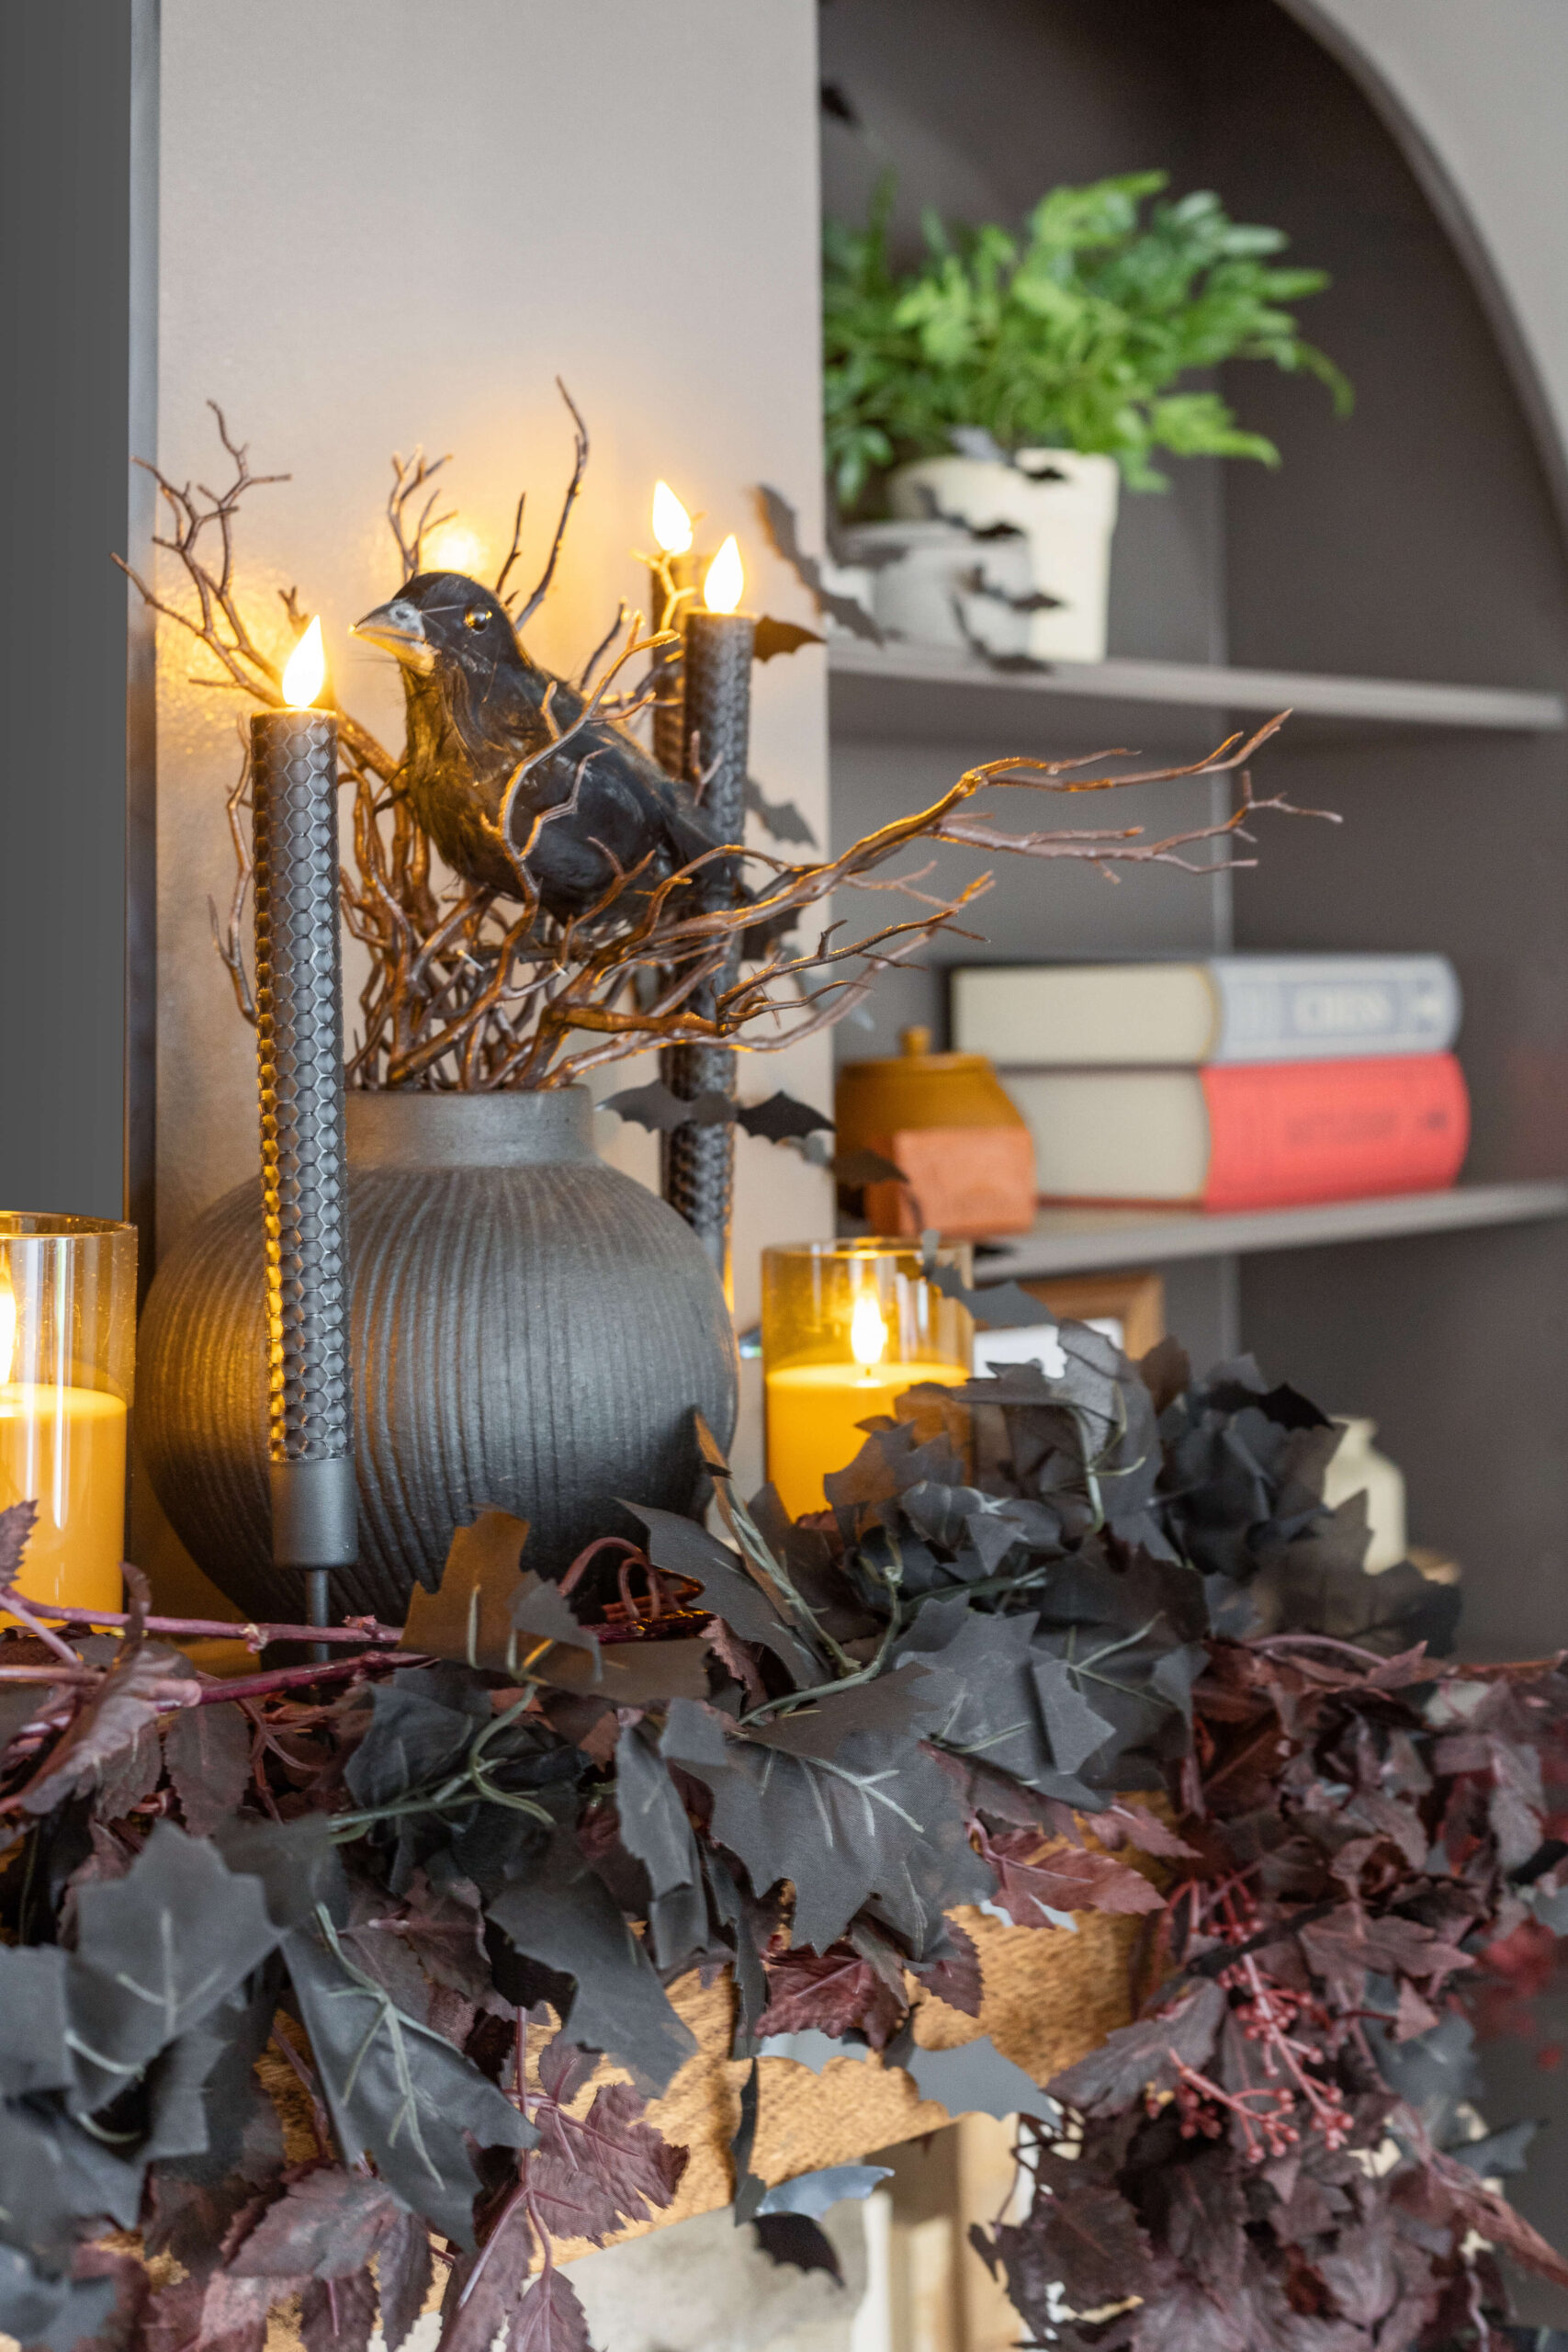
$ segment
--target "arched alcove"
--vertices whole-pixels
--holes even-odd
[[[1247,367],[1225,387],[1247,420],[1279,442],[1283,467],[1185,467],[1169,499],[1124,499],[1115,564],[1111,653],[1357,677],[1568,689],[1568,566],[1551,472],[1551,403],[1528,371],[1526,340],[1464,220],[1462,185],[1404,120],[1377,60],[1349,56],[1348,11],[1306,0],[829,0],[822,14],[824,204],[854,215],[882,167],[897,167],[901,234],[927,201],[967,220],[1015,217],[1046,185],[1162,164],[1179,187],[1215,187],[1235,216],[1285,227],[1298,258],[1333,273],[1303,321],[1356,383],[1356,414],[1340,424],[1315,383]],[[1458,964],[1467,1003],[1460,1050],[1475,1107],[1469,1182],[1560,1178],[1568,1170],[1568,744],[1562,733],[1314,722],[1297,723],[1266,769],[1298,803],[1340,810],[1344,824],[1259,827],[1258,868],[1210,893],[1167,874],[1109,891],[1085,876],[1010,878],[983,907],[984,961],[1167,954],[1233,944],[1241,949],[1442,949]],[[1209,1258],[1166,1267],[1171,1320],[1195,1350],[1235,1340],[1334,1411],[1371,1414],[1409,1481],[1413,1536],[1462,1563],[1469,1650],[1523,1657],[1558,1646],[1568,1600],[1568,1225],[1558,1219]],[[834,685],[833,802],[841,838],[976,757],[1117,741],[1172,752],[1194,743],[1192,712],[1148,707],[1134,736],[1066,699],[919,686],[901,699],[842,674]],[[882,1050],[898,1018],[942,1016],[939,974],[902,980],[886,997],[876,1039],[843,1037],[841,1054]],[[1545,2083],[1509,2055],[1495,2069],[1498,2116],[1540,2111]],[[1520,2192],[1539,2227],[1562,2234],[1546,2155]]]

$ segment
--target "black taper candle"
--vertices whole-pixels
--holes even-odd
[[[718,840],[738,842],[743,838],[749,754],[750,700],[755,621],[744,614],[712,612],[699,606],[690,612],[684,628],[682,717],[684,772],[701,791],[704,809]],[[664,1157],[664,1194],[700,1238],[731,1298],[730,1239],[734,1154],[733,1123],[679,1126],[670,1135]],[[733,1098],[736,1091],[736,1055],[723,1046],[694,1045],[670,1048],[662,1057],[666,1084],[682,1101],[711,1091]],[[728,860],[710,867],[709,903],[733,897],[737,877]],[[726,967],[726,978],[739,967],[739,939]]]
[[[337,723],[320,709],[301,708],[252,718],[256,989],[269,1346],[269,1390],[273,1558],[304,1579],[307,1623],[330,1623],[330,1571],[357,1559],[349,1302],[336,782]]]
[[[669,647],[654,658],[656,696],[652,706],[652,751],[659,763],[673,777],[684,776],[683,669],[681,647]],[[650,565],[650,628],[655,634],[667,628],[682,630],[698,583],[703,560],[693,551],[663,555],[660,562]],[[677,604],[672,593],[687,592]]]

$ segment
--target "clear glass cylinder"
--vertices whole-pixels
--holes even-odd
[[[137,1236],[131,1225],[76,1217],[0,1211],[0,1510],[30,1499],[38,1511],[16,1582],[23,1597],[96,1609],[118,1609],[121,1600],[128,1421],[134,1371]]]
[[[852,1462],[864,1442],[862,1421],[890,1413],[896,1397],[920,1382],[963,1383],[971,1373],[974,1325],[966,1308],[928,1281],[920,1248],[909,1240],[868,1238],[780,1246],[764,1250],[762,1263],[762,1338],[768,1474],[792,1517],[826,1508],[823,1478]],[[949,1244],[935,1250],[929,1262],[970,1281],[970,1252],[965,1244]]]

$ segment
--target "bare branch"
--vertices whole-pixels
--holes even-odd
[[[575,447],[574,467],[564,498],[547,564],[530,597],[515,617],[514,626],[519,634],[545,599],[550,588],[573,506],[581,491],[590,453],[590,442],[585,422],[559,377],[556,384],[573,420]]]
[[[455,519],[456,508],[435,516],[433,513],[441,492],[430,492],[410,534],[407,519],[413,502],[450,460],[450,452],[429,464],[420,446],[406,461],[396,452],[391,458],[394,481],[387,503],[387,519],[402,563],[404,582],[423,569],[423,542],[431,530]]]

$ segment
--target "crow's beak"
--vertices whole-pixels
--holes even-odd
[[[351,628],[351,634],[392,653],[401,663],[421,674],[428,674],[434,665],[435,652],[429,641],[421,612],[412,603],[400,596],[371,611]]]

